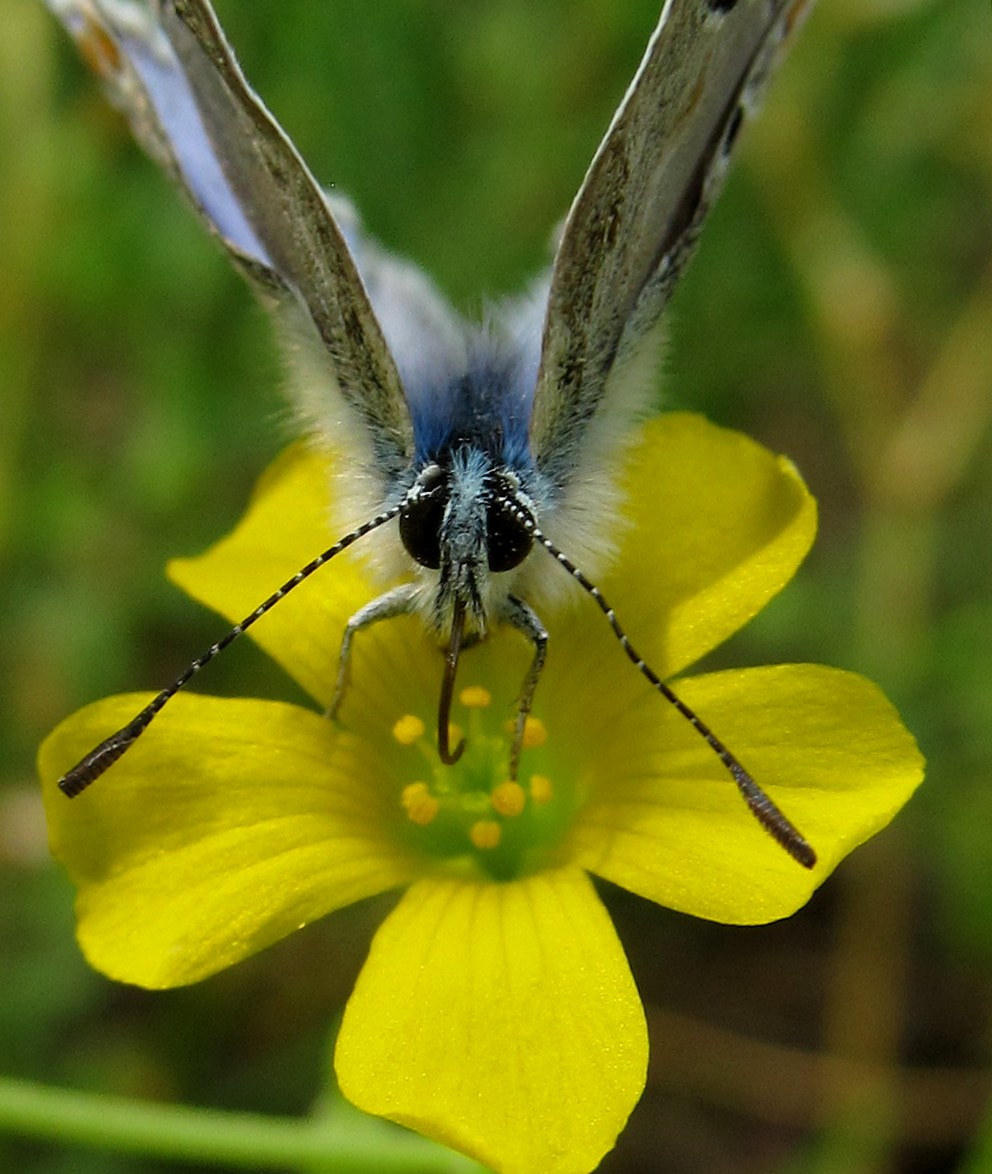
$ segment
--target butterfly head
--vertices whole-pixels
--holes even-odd
[[[522,488],[520,477],[509,468],[496,465],[482,449],[473,445],[452,446],[440,459],[427,461],[408,493],[399,515],[399,534],[405,550],[419,565],[438,572],[433,619],[438,630],[446,630],[457,607],[464,610],[469,630],[479,636],[485,636],[494,588],[492,575],[514,570],[524,561],[534,544],[530,532],[520,521],[521,513],[533,519],[534,506]]]

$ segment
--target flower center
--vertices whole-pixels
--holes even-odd
[[[466,749],[455,765],[442,764],[435,746],[427,739],[425,723],[414,715],[404,715],[393,725],[393,740],[409,750],[409,771],[415,780],[402,787],[399,798],[405,836],[420,850],[440,860],[460,865],[467,860],[495,880],[511,879],[541,866],[549,850],[559,841],[572,806],[548,773],[537,773],[546,764],[548,733],[542,721],[528,716],[525,727],[521,767],[518,780],[507,778],[515,722],[500,722],[492,712],[490,693],[480,685],[463,688],[457,697],[466,712],[467,731],[451,723],[449,745],[456,745],[465,733]]]

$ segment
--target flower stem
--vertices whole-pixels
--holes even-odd
[[[0,1076],[0,1130],[54,1142],[61,1146],[83,1146],[246,1169],[273,1166],[302,1171],[328,1167],[342,1174],[466,1174],[481,1168],[462,1156],[383,1124],[353,1121],[348,1113],[340,1123],[334,1111],[324,1118],[282,1118],[181,1106],[153,1104],[133,1099],[67,1090]]]

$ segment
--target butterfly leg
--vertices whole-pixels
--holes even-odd
[[[333,698],[325,714],[333,720],[336,716],[344,697],[349,680],[352,643],[356,632],[379,621],[409,613],[414,610],[418,588],[417,584],[404,584],[385,593],[361,608],[348,619],[343,635],[340,648],[338,673]]]
[[[522,633],[534,644],[534,655],[524,680],[519,699],[509,765],[509,778],[516,781],[527,718],[530,712],[535,691],[546,660],[548,633],[532,608],[521,600],[513,596],[508,596],[499,618]]]

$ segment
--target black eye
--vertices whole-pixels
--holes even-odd
[[[399,531],[402,543],[407,551],[416,562],[430,569],[438,569],[440,565],[440,534],[447,498],[440,469],[438,469],[438,477],[430,479],[427,490],[411,498],[399,514]],[[429,479],[425,476],[420,479],[422,484]]]
[[[530,551],[533,544],[533,539],[530,533],[513,514],[496,502],[487,510],[487,549],[489,569],[494,572],[508,571],[519,565]]]

